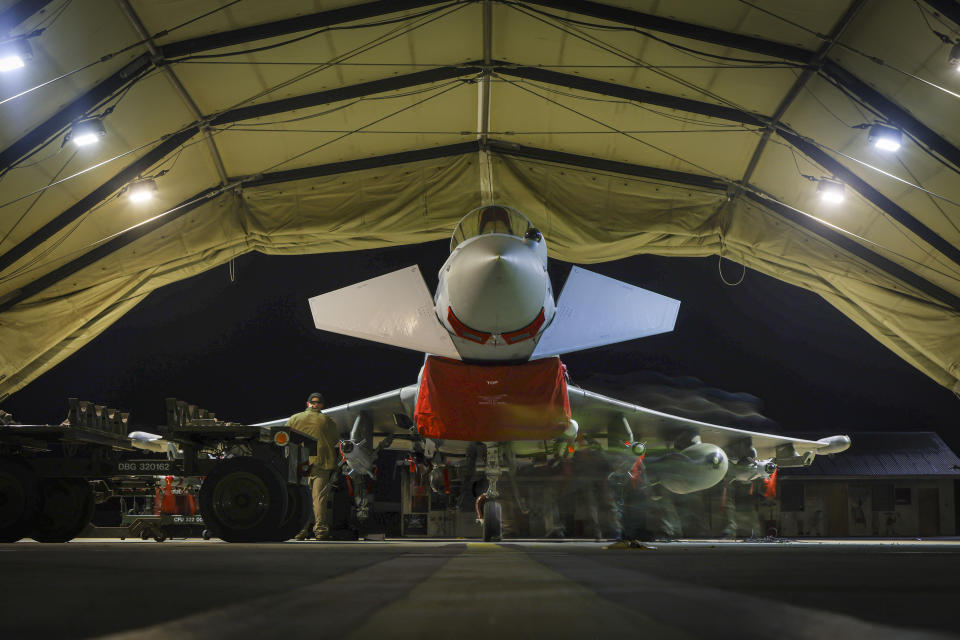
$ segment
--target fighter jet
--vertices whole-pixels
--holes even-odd
[[[501,538],[501,517],[498,482],[503,474],[514,474],[518,455],[567,456],[582,442],[596,443],[632,462],[646,453],[644,482],[681,494],[710,488],[725,478],[744,481],[768,477],[780,466],[808,466],[816,454],[836,453],[850,447],[847,435],[812,441],[734,429],[671,415],[588,391],[570,383],[559,355],[674,330],[680,302],[676,300],[574,266],[556,302],[547,269],[547,242],[528,218],[510,207],[495,205],[477,208],[462,218],[451,236],[451,254],[440,270],[437,291],[431,296],[417,265],[311,298],[309,304],[316,328],[427,353],[416,383],[380,395],[324,410],[342,429],[341,451],[347,476],[355,479],[373,475],[374,460],[383,447],[398,446],[411,451],[411,461],[431,469],[434,486],[442,486],[446,457],[460,455],[468,461],[468,476],[482,467],[488,486],[476,503],[485,541]],[[354,482],[356,507],[361,520],[370,508],[361,482]]]

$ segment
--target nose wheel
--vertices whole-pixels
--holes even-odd
[[[488,499],[483,502],[482,509],[483,516],[481,522],[483,540],[486,542],[495,541],[500,541],[502,538],[502,507],[499,501],[492,499]]]

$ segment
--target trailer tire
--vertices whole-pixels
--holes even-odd
[[[286,488],[288,499],[288,507],[284,518],[271,541],[282,542],[292,538],[303,529],[307,522],[312,519],[312,502],[310,494],[306,488],[300,485],[292,485],[288,484]]]
[[[0,543],[16,542],[29,534],[35,521],[39,498],[38,481],[33,471],[21,462],[8,458],[0,458]]]
[[[63,543],[73,539],[90,523],[95,505],[95,494],[88,481],[82,478],[43,478],[40,483],[40,502],[38,514],[30,536],[36,541],[46,543]]]
[[[226,460],[216,465],[203,482],[199,496],[200,511],[206,525],[214,535],[228,542],[248,542],[269,541],[277,534],[278,523],[282,522],[286,513],[288,500],[285,481],[275,469],[258,459],[247,457],[239,457]]]

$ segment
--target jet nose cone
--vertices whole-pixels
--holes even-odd
[[[544,304],[547,287],[547,275],[540,260],[532,249],[519,238],[505,235],[488,235],[476,238],[459,248],[459,253],[451,263],[447,277],[451,308],[458,319],[469,328],[492,333],[501,333],[523,328],[535,320]]]

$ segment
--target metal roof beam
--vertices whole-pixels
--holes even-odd
[[[924,0],[925,3],[945,17],[952,21],[960,27],[960,4],[954,0]]]
[[[849,185],[863,197],[937,250],[956,264],[960,265],[960,250],[930,229],[822,149],[798,134],[779,128],[777,134],[844,183]]]
[[[321,105],[429,83],[477,73],[481,69],[469,67],[445,67],[319,92],[236,109],[225,112],[210,121],[210,125],[219,125]],[[172,135],[146,154],[121,171],[15,246],[0,256],[0,271],[5,269],[51,237],[170,153],[201,130],[201,125],[195,124]]]
[[[385,15],[436,4],[441,4],[442,0],[377,0],[377,1],[320,12],[193,38],[163,45],[161,49],[165,58],[181,57],[186,55],[312,30],[325,28],[334,25]]]
[[[906,268],[878,254],[845,235],[826,226],[813,221],[806,216],[774,200],[768,199],[748,190],[745,194],[747,198],[776,213],[867,262],[878,269],[896,278],[936,300],[954,311],[960,312],[960,298],[930,282]]]
[[[467,75],[479,74],[482,69],[471,64],[463,66],[442,67],[341,87],[224,111],[210,119],[210,124],[216,126],[337,102],[451,79]]]
[[[438,3],[434,0],[380,0],[373,2],[321,12],[171,43],[159,47],[162,58],[167,59],[252,41],[374,17]],[[138,79],[153,67],[151,56],[145,53],[135,59],[122,69],[109,76],[80,97],[50,117],[0,153],[0,173],[10,167],[35,148],[65,128],[129,82]]]
[[[106,257],[151,232],[185,215],[224,191],[224,187],[215,187],[203,191],[187,199],[172,209],[170,213],[122,233],[75,259],[27,284],[0,302],[0,314],[86,267]],[[430,159],[474,153],[480,148],[477,141],[467,142],[400,153],[283,171],[232,181],[239,186],[253,187],[367,169],[376,168]]]
[[[12,167],[30,152],[77,120],[81,119],[98,105],[131,82],[138,80],[151,68],[150,56],[144,53],[60,110],[5,149],[0,152],[0,174]]]
[[[495,70],[502,75],[512,75],[573,88],[602,95],[643,102],[746,124],[763,126],[772,121],[770,117],[747,113],[727,107],[652,92],[607,82],[589,80],[582,77],[527,67],[503,67]],[[830,155],[808,140],[781,125],[776,127],[777,133],[793,146],[850,186],[878,208],[889,215],[960,266],[960,251]]]
[[[43,9],[43,8],[53,0],[22,0],[3,11],[0,15],[0,38],[5,38],[15,29],[28,19]]]
[[[766,126],[769,121],[768,117],[725,106],[655,92],[605,81],[595,80],[581,76],[553,71],[537,67],[521,66],[505,63],[496,63],[494,70],[500,75],[516,77],[574,89],[646,104],[650,104],[754,126]]]
[[[772,116],[770,122],[757,145],[740,182],[744,185],[748,184],[757,166],[770,137],[779,125],[784,115],[815,72],[815,68],[821,65],[839,37],[862,7],[866,0],[855,0],[847,9],[842,17],[837,21],[827,39],[811,61],[812,66],[805,68],[785,95]]]
[[[552,162],[577,167],[663,181],[678,184],[706,188],[722,192],[727,188],[727,182],[712,177],[677,171],[574,154],[495,140],[490,140],[488,148],[496,153],[528,159]]]
[[[522,158],[556,163],[569,166],[652,179],[722,191],[726,189],[726,183],[711,177],[644,166],[490,140],[487,147],[493,152]],[[189,198],[168,215],[132,229],[95,248],[89,252],[28,284],[0,303],[0,313],[23,301],[196,208],[214,196],[224,192],[223,188],[210,188]],[[751,192],[746,192],[748,198],[862,259],[878,269],[887,273],[955,310],[960,310],[960,298],[938,287],[905,268],[883,257],[833,229],[816,223],[786,206]],[[248,188],[425,160],[476,153],[480,148],[478,140],[399,153],[270,173],[234,181]]]
[[[129,0],[118,0],[120,7],[140,37],[150,53],[154,65],[159,67],[168,78],[175,91],[190,112],[195,122],[202,122],[200,130],[207,144],[215,168],[221,181],[222,186],[227,184],[227,174],[225,165],[210,131],[209,125],[204,122],[204,118],[195,102],[172,68],[165,64],[161,54],[149,32],[136,12],[131,5]]]
[[[0,271],[5,269],[50,238],[122,187],[139,176],[144,171],[191,138],[198,132],[198,127],[191,127],[172,135],[122,170],[16,245],[0,256]]]
[[[527,0],[529,4],[534,4],[679,36],[700,41],[806,64],[815,58],[816,53],[803,48],[754,37],[731,33],[720,30],[584,0]],[[945,138],[925,125],[911,114],[838,64],[828,59],[823,61],[820,72],[843,86],[860,99],[868,103],[890,120],[892,124],[911,134],[960,169],[960,150]],[[949,0],[940,0],[937,4],[948,8],[957,4]]]
[[[804,48],[780,43],[751,36],[736,34],[721,30],[627,9],[584,0],[526,0],[527,4],[539,5],[636,27],[674,35],[795,62],[806,63],[814,53]]]

